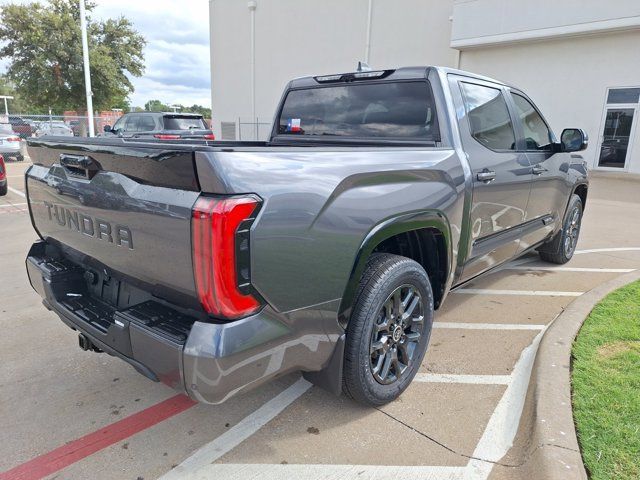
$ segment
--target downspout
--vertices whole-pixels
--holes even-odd
[[[366,38],[365,49],[364,62],[369,64],[370,58],[371,35],[372,23],[372,18],[373,0],[368,0],[368,9],[366,31]]]
[[[251,98],[252,122],[255,122],[254,140],[258,140],[258,122],[256,116],[256,102],[255,69],[255,11],[257,7],[257,2],[253,0],[248,1],[248,8],[250,12],[250,19],[251,23],[250,30],[250,60],[251,70],[250,74],[251,80]]]

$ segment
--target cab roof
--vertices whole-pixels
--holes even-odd
[[[506,86],[504,82],[485,76],[462,70],[447,67],[437,66],[410,66],[391,69],[375,69],[371,71],[337,73],[325,75],[308,76],[296,78],[289,83],[288,88],[293,88],[310,87],[332,83],[337,84],[352,80],[356,77],[361,76],[361,80],[375,80],[376,78],[390,80],[400,80],[425,79],[431,69],[447,74],[454,74],[491,82]],[[380,73],[379,77],[371,76],[365,76],[365,74],[374,74]]]

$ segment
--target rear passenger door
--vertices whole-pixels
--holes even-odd
[[[554,152],[555,136],[533,102],[518,90],[511,89],[510,93],[516,115],[516,129],[521,137],[522,151],[526,153],[532,167],[532,178],[531,191],[526,209],[526,226],[523,230],[519,251],[523,251],[548,237],[561,222],[567,202],[568,188],[566,181],[570,154],[558,152]]]
[[[504,86],[471,78],[450,75],[451,89],[454,99],[461,138],[472,171],[473,189],[470,217],[470,228],[469,251],[461,280],[466,280],[510,259],[516,254],[530,189],[531,167],[525,153],[519,152],[516,133]]]

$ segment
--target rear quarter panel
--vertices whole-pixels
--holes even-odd
[[[216,193],[255,193],[264,200],[251,236],[252,284],[276,310],[285,312],[342,298],[360,249],[367,235],[385,221],[409,213],[431,211],[447,218],[455,258],[463,217],[465,179],[461,162],[454,150],[443,148],[413,148],[339,149],[269,149],[269,151],[197,152],[196,157],[200,182],[204,191]],[[217,175],[207,175],[206,171],[215,171]]]

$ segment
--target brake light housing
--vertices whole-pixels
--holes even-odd
[[[203,309],[214,317],[225,320],[233,320],[250,315],[258,311],[262,305],[261,298],[251,285],[250,257],[250,228],[260,207],[260,199],[254,196],[232,197],[214,197],[200,196],[192,209],[192,234],[193,264],[195,283],[199,300]]]
[[[212,132],[212,134],[206,134],[204,135],[204,139],[209,140],[215,140],[215,136]]]
[[[4,180],[6,177],[6,171],[5,167],[4,158],[1,154],[0,156],[0,180]]]

